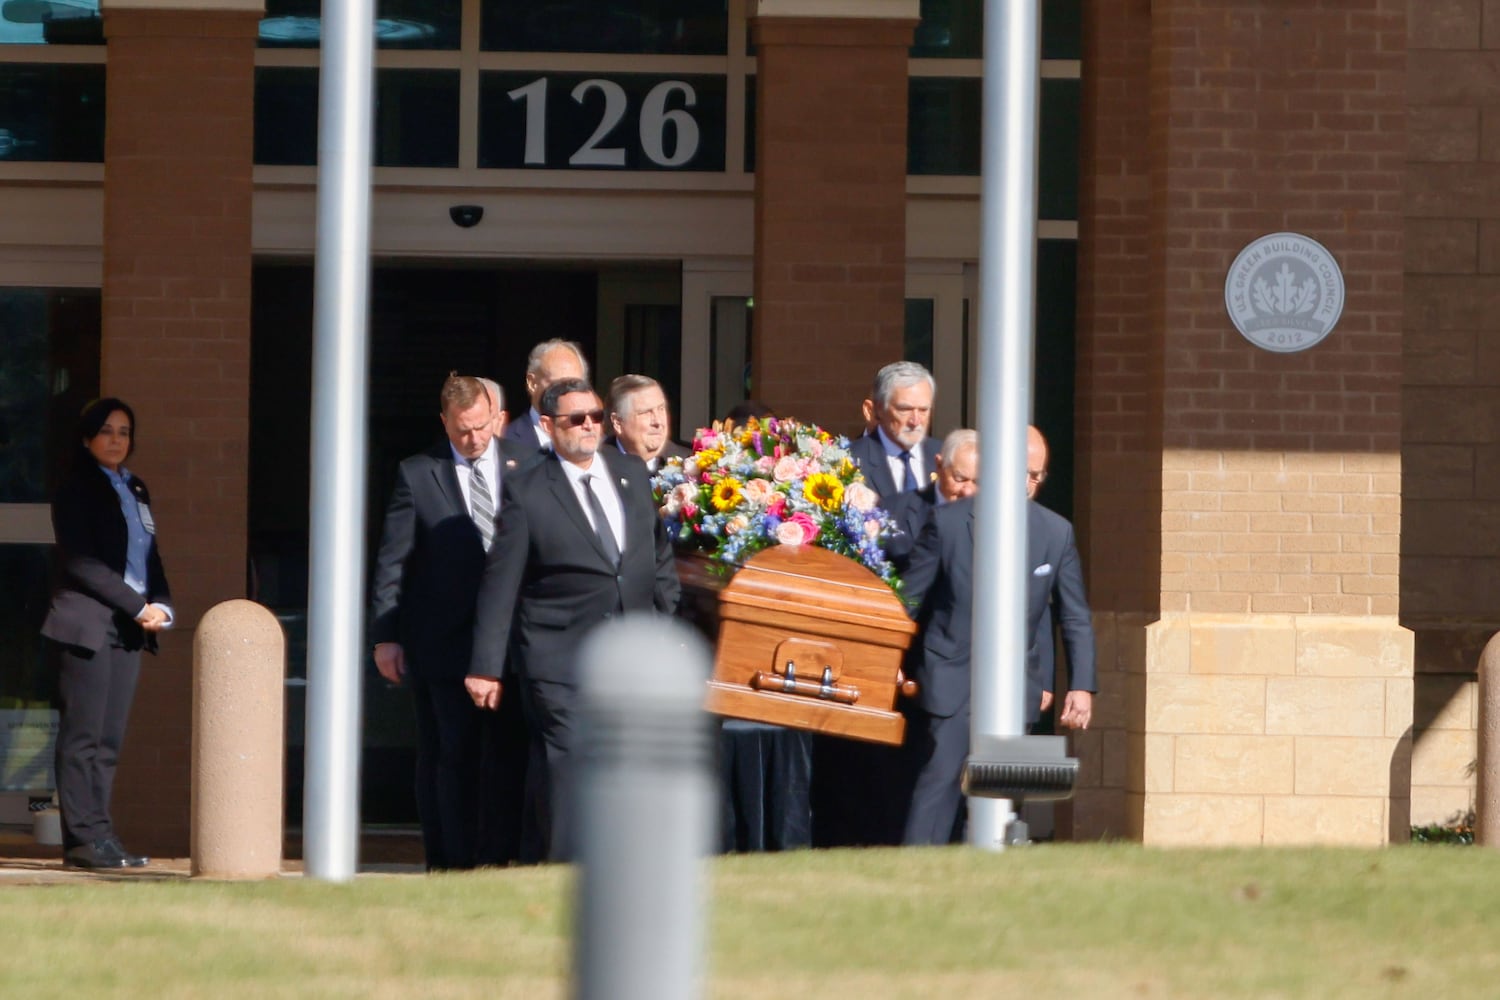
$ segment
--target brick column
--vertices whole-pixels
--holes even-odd
[[[1150,243],[1142,249],[1106,238],[1106,227],[1131,218],[1140,209],[1139,159],[1122,158],[1120,176],[1093,178],[1094,192],[1120,191],[1089,245],[1090,315],[1091,561],[1140,551],[1141,541],[1112,537],[1159,483],[1159,549],[1149,563],[1159,575],[1159,620],[1142,629],[1122,618],[1114,639],[1118,661],[1130,674],[1123,717],[1128,734],[1126,819],[1133,834],[1150,843],[1379,843],[1403,837],[1408,825],[1412,636],[1398,625],[1405,40],[1405,0],[1350,0],[1269,8],[1255,0],[1156,0],[1119,5],[1119,28],[1150,34],[1149,105]],[[1343,267],[1348,293],[1342,319],[1328,340],[1302,353],[1272,354],[1249,344],[1230,325],[1223,303],[1224,278],[1237,251],[1259,235],[1286,230],[1305,233],[1327,246]],[[1105,473],[1122,454],[1149,460],[1121,518],[1111,521]],[[1147,603],[1135,590],[1137,569],[1100,589],[1127,613]],[[1144,270],[1148,303],[1143,317],[1138,298],[1110,298],[1114,279],[1138,281]],[[1116,369],[1110,343],[1118,342],[1128,358],[1145,346],[1144,372]],[[1120,418],[1147,426],[1115,441]],[[1102,67],[1121,76],[1141,69],[1122,60]]]
[[[198,619],[214,603],[244,594],[247,517],[252,160],[254,55],[260,8],[204,1],[216,10],[152,10],[135,3],[106,0],[107,85],[102,374],[103,390],[131,401],[139,417],[140,443],[134,466],[151,486],[166,569],[173,589],[179,626],[164,639],[159,657],[146,656],[115,793],[114,814],[128,845],[157,854],[186,854],[188,843],[192,638]]]
[[[1080,152],[1077,400],[1076,527],[1094,614],[1099,682],[1094,725],[1072,739],[1082,767],[1073,806],[1074,837],[1125,836],[1132,828],[1127,820],[1126,779],[1132,746],[1127,741],[1127,695],[1143,661],[1144,629],[1159,615],[1161,523],[1161,435],[1159,342],[1150,316],[1153,255],[1150,149],[1142,139],[1150,130],[1151,0],[1123,0],[1093,5],[1084,21]]]
[[[866,396],[876,368],[903,355],[907,130],[907,55],[918,13],[916,0],[760,0],[751,25],[757,48],[753,393],[780,412],[849,432],[858,429],[858,401]]]

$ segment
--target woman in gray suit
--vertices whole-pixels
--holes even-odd
[[[144,867],[149,859],[127,852],[114,832],[109,807],[115,771],[139,672],[141,649],[156,650],[156,633],[172,625],[170,594],[156,542],[156,529],[146,485],[123,465],[134,449],[136,422],[132,408],[112,396],[89,403],[79,419],[80,446],[73,468],[54,496],[51,515],[60,554],[61,578],[41,633],[62,646],[59,685],[61,709],[57,739],[56,771],[66,863],[83,868]]]

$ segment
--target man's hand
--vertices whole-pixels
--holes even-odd
[[[1063,727],[1086,730],[1091,720],[1093,693],[1086,691],[1070,690],[1065,697],[1059,721]]]
[[[163,608],[155,604],[148,604],[135,619],[146,632],[158,632],[168,623],[168,618]]]
[[[471,675],[465,677],[465,687],[477,707],[487,710],[497,710],[499,705],[502,692],[502,685],[500,679],[488,677]]]
[[[392,684],[399,684],[403,682],[406,672],[403,647],[398,643],[392,642],[376,643],[374,650],[375,661],[379,674]]]
[[[1052,706],[1054,699],[1054,694],[1051,690],[1046,690],[1041,693],[1040,710],[1041,713],[1046,713]]]

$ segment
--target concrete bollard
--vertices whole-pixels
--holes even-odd
[[[1476,770],[1476,842],[1487,847],[1500,847],[1500,632],[1491,637],[1481,655],[1478,672],[1478,756]]]
[[[217,604],[199,622],[194,641],[191,808],[191,875],[219,878],[266,878],[280,874],[283,842],[283,808],[285,640],[280,624],[268,609],[254,602],[236,599]]]
[[[583,1000],[686,1000],[699,995],[706,920],[702,915],[702,869],[710,852],[716,819],[716,780],[712,768],[711,720],[703,708],[710,655],[701,637],[679,621],[643,615],[598,628],[582,647],[575,754],[580,871],[574,944],[574,996]]]

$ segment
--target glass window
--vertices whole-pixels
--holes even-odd
[[[492,168],[587,169],[722,171],[725,165],[726,82],[724,76],[557,73],[509,71],[481,73],[479,167]]]
[[[920,363],[930,371],[933,366],[933,345],[935,318],[935,300],[928,298],[909,299],[905,299],[905,318],[903,356],[904,360]]]
[[[714,296],[711,302],[709,356],[712,360],[709,399],[710,419],[722,419],[734,406],[752,397],[751,363],[753,326],[753,299],[739,296]]]
[[[726,54],[728,30],[727,0],[578,0],[481,0],[481,49],[488,51],[625,53],[642,54]]]
[[[376,71],[374,161],[377,166],[418,167],[456,167],[458,163],[459,104],[459,72],[455,70],[421,70],[385,69]],[[318,71],[312,68],[257,67],[256,72],[254,155],[257,165],[316,165],[318,118]]]
[[[980,174],[981,82],[978,78],[912,78],[909,82],[908,174],[913,175],[976,175]],[[1073,219],[1077,217],[1077,175],[1080,87],[1078,79],[1048,79],[1042,80],[1039,195],[1039,217],[1045,219]]]
[[[378,0],[374,31],[377,48],[386,49],[457,50],[460,46],[461,24],[461,0]],[[295,48],[315,48],[319,46],[322,32],[320,0],[266,0],[264,17],[260,24],[259,43],[262,47]]]
[[[14,64],[0,64],[0,161],[103,162],[105,107],[105,67],[101,64]]]
[[[0,503],[45,503],[73,457],[75,421],[85,404],[98,395],[101,310],[98,289],[0,288]]]
[[[983,58],[983,0],[921,0],[920,18],[909,54],[914,58]],[[1080,0],[1042,0],[1042,57],[1049,59],[1079,59],[1081,49]]]
[[[0,44],[70,44],[103,45],[104,39],[98,0],[8,0],[0,5]]]
[[[45,714],[54,698],[56,670],[48,662],[54,654],[41,639],[40,627],[48,609],[50,596],[50,546],[42,544],[0,544],[0,634],[6,638],[0,645],[0,717],[9,731],[0,736],[0,790],[26,790],[43,793],[53,788],[47,749],[49,717]]]
[[[623,371],[650,376],[659,382],[667,399],[673,401],[680,399],[681,377],[681,307],[677,305],[645,304],[626,304],[625,309],[623,340]]]

